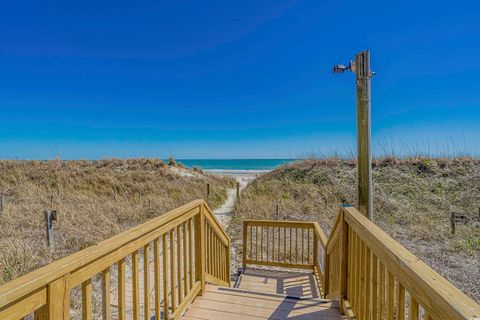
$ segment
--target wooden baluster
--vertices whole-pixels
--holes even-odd
[[[365,319],[371,319],[371,314],[372,310],[370,309],[371,303],[370,305],[371,291],[371,258],[371,252],[369,247],[365,245],[365,267],[366,265],[365,272],[365,300],[364,309]]]
[[[278,238],[277,239],[277,262],[281,262],[280,258],[281,246],[281,228],[279,227],[277,227]]]
[[[216,257],[217,263],[217,272],[218,278],[222,279],[221,278],[221,273],[222,268],[221,251],[221,245],[220,240],[217,235],[216,237],[217,251],[217,259]]]
[[[150,266],[149,262],[150,250],[150,244],[148,243],[143,247],[144,251],[143,257],[144,265],[144,316],[144,320],[150,320]]]
[[[261,232],[259,233],[261,234],[260,239],[260,249],[261,253],[260,256],[260,260],[263,261],[263,248],[264,242],[263,244],[264,233],[264,229],[262,225],[260,228]]]
[[[132,278],[133,310],[133,319],[135,320],[139,320],[139,293],[138,272],[138,251],[134,251],[132,254]]]
[[[182,289],[182,268],[181,270],[182,264],[181,258],[182,256],[182,246],[181,233],[181,229],[180,225],[177,225],[176,230],[176,238],[177,260],[177,279],[178,301],[179,306],[183,300]]]
[[[301,264],[304,264],[304,253],[305,249],[304,244],[304,237],[305,237],[304,233],[304,229],[302,226],[301,231]]]
[[[121,259],[118,263],[118,312],[119,320],[125,320],[126,318],[125,296],[125,259]]]
[[[419,318],[419,305],[418,303],[411,293],[410,294],[409,314],[409,320],[418,320]]]
[[[359,296],[358,307],[360,319],[364,319],[364,299],[365,291],[364,280],[365,282],[364,273],[365,267],[364,262],[364,258],[365,246],[362,240],[359,238],[360,242],[359,244],[360,248],[359,259]]]
[[[227,278],[226,267],[227,263],[226,258],[226,252],[225,248],[222,243],[221,249],[222,255],[222,274],[222,279],[227,282],[228,281]]]
[[[293,258],[292,243],[293,239],[292,234],[292,227],[289,227],[290,246],[289,249],[290,249],[289,251],[290,263],[293,263]]]
[[[208,226],[206,222],[204,222],[204,226],[205,240],[204,238],[205,244],[205,255],[206,253],[205,260],[205,272],[209,273],[209,264],[210,260],[209,255],[210,246],[209,239],[209,235]]]
[[[252,260],[253,260],[253,250],[252,252],[253,244],[253,228],[254,227],[250,226],[250,242],[249,259]]]
[[[353,297],[351,302],[355,314],[359,313],[358,312],[358,297],[359,277],[358,278],[359,263],[358,257],[359,245],[358,236],[354,231],[353,236],[353,252],[352,261],[353,259],[352,266],[352,276],[353,280],[352,285],[352,291]]]
[[[102,274],[102,308],[103,320],[110,320],[111,316],[110,303],[110,269],[109,267],[103,271]]]
[[[185,221],[182,225],[183,245],[183,274],[184,296],[186,296],[188,292],[188,288],[187,267],[188,266],[187,255],[188,250],[187,245],[187,243],[186,222]]]
[[[396,292],[397,298],[397,315],[396,320],[404,320],[405,318],[405,289],[401,283],[397,280],[397,288]]]
[[[159,250],[159,239],[156,239],[153,241],[154,245],[154,271],[155,293],[155,319],[161,319],[161,279],[160,281],[161,275],[160,263]]]
[[[298,262],[299,251],[298,244],[298,230],[300,229],[296,228],[295,229],[295,264],[299,263]]]
[[[310,241],[311,243],[310,235],[311,229],[309,229],[311,228],[307,229],[307,264],[310,265]]]
[[[352,266],[353,262],[353,257],[352,259],[353,253],[353,240],[354,242],[351,226],[348,226],[348,240],[349,238],[348,247],[348,257],[347,262],[348,266],[347,287],[347,298],[349,301],[351,306],[353,307],[352,301],[353,295],[352,291],[353,285],[353,276],[352,272],[353,268]]]
[[[255,247],[254,245],[255,249],[255,260],[258,261],[258,226],[255,226]]]
[[[287,263],[287,236],[286,227],[283,227],[283,237],[284,241],[283,252],[284,252],[283,259],[283,263]]]
[[[227,245],[225,247],[226,265],[226,277],[228,284],[229,288],[231,285],[231,280],[230,282],[231,274],[230,251],[230,241],[227,241]]]
[[[387,289],[387,319],[390,320],[394,320],[394,308],[395,310],[394,303],[394,286],[395,286],[393,274],[389,271],[388,270]]]
[[[167,239],[167,235],[163,233],[162,238],[162,242],[163,272],[163,287],[164,309],[164,316],[165,320],[169,320],[169,302],[168,281],[168,258]]]
[[[82,283],[82,319],[85,320],[92,320],[92,286],[91,279],[88,279]]]
[[[217,253],[216,257],[217,265],[217,277],[220,278],[221,278],[221,272],[222,266],[221,255],[220,251],[221,253],[220,247],[221,249],[220,242],[220,241],[218,237],[216,235],[216,241]]]
[[[215,274],[215,254],[214,239],[214,235],[212,227],[209,224],[208,227],[210,231],[210,243],[211,247],[210,257],[211,273],[214,274]]]
[[[205,291],[205,253],[205,233],[204,226],[205,228],[204,219],[204,206],[200,206],[201,211],[200,214],[196,215],[194,220],[195,224],[195,280],[200,282],[201,288],[199,295],[203,295]]]
[[[217,277],[218,277],[218,245],[216,236],[213,233],[212,237],[213,245],[212,260],[213,258],[213,275]]]
[[[385,283],[386,279],[385,278],[385,267],[381,261],[380,262],[380,311],[380,317],[378,317],[382,320],[386,319],[386,299],[385,294],[386,296]]]
[[[371,294],[370,305],[371,319],[373,320],[377,320],[378,302],[378,278],[377,274],[378,270],[378,262],[377,257],[372,251],[371,253],[371,260],[372,258],[371,267]]]
[[[174,229],[171,229],[169,233],[170,258],[170,283],[171,305],[172,313],[175,312],[176,308],[176,299],[175,280],[175,274],[176,270],[175,263],[175,244],[174,233]]]
[[[193,286],[193,270],[194,266],[193,255],[193,248],[194,244],[193,243],[193,229],[192,227],[193,219],[189,219],[188,230],[188,234],[189,240],[188,238],[189,246],[189,288],[190,290]]]
[[[269,237],[269,231],[270,229],[267,225],[266,230],[266,261],[270,261],[269,256],[269,248],[270,250],[269,245],[270,242]]]

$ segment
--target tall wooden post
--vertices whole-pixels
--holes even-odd
[[[357,123],[357,136],[358,158],[357,164],[358,182],[358,203],[359,211],[371,220],[373,219],[373,199],[371,161],[372,156],[371,153],[371,88],[370,79],[372,74],[370,68],[370,51],[366,50],[357,54],[355,60],[356,86]]]

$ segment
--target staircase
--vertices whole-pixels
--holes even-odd
[[[380,319],[423,320],[480,319],[480,306],[447,281],[354,208],[341,208],[328,240],[317,222],[249,220],[243,221],[242,273],[232,288],[230,266],[230,239],[204,200],[196,200],[122,233],[0,286],[0,320],[33,319],[37,320],[102,319],[134,320],[221,319],[230,320],[289,319],[302,320],[342,319],[375,320]]]

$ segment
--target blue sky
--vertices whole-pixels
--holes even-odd
[[[171,155],[180,158],[263,158],[294,157],[306,152],[328,153],[355,150],[355,86],[353,74],[334,75],[330,71],[334,64],[348,62],[357,52],[369,48],[372,52],[372,69],[378,74],[372,81],[372,134],[375,152],[379,154],[385,146],[396,153],[419,151],[434,153],[468,152],[477,154],[480,150],[480,5],[478,1],[445,2],[431,1],[257,1],[48,1],[13,1],[3,4],[0,16],[0,158],[62,159],[117,157],[164,157]]]

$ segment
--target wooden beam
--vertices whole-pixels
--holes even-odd
[[[356,55],[355,62],[356,84],[357,123],[357,137],[358,159],[357,165],[358,183],[358,203],[359,211],[370,219],[373,220],[373,195],[372,190],[371,153],[371,89],[370,80],[371,76],[370,65],[370,52],[367,50]]]

